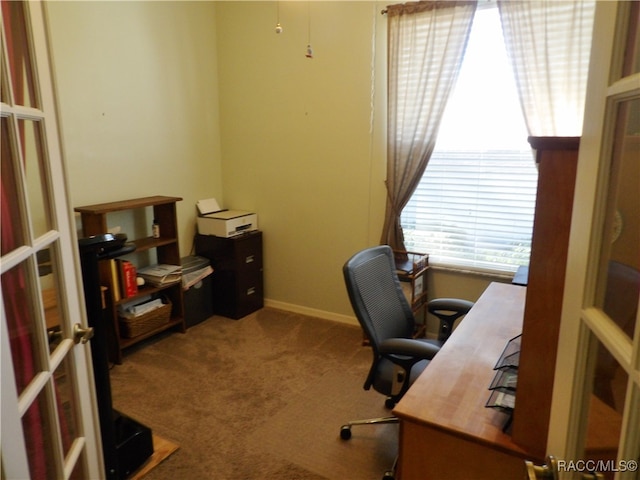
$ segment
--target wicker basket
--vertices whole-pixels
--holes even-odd
[[[125,338],[133,338],[142,335],[159,327],[169,322],[172,308],[172,304],[169,299],[163,298],[164,305],[137,317],[129,318],[119,317],[120,329],[120,335]]]

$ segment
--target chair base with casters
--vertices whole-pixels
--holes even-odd
[[[406,380],[406,371],[389,360],[383,359],[376,364],[376,368],[374,372],[369,375],[373,376],[372,385],[377,391],[387,391],[392,394],[385,399],[385,408],[393,409],[406,390],[424,370],[430,361],[422,360],[414,363],[410,371],[409,378]],[[386,416],[368,419],[353,420],[341,426],[340,437],[344,440],[349,440],[351,437],[351,427],[359,425],[368,425],[395,424],[399,423],[398,418],[394,416]],[[420,342],[432,348],[433,342],[428,340],[419,339],[414,341]],[[387,381],[390,377],[393,380]],[[388,383],[392,383],[391,387]]]
[[[440,319],[440,324],[438,336],[438,341],[441,347],[445,343],[453,331],[454,325],[457,320],[465,315],[470,311],[474,304],[473,302],[461,299],[453,298],[439,298],[428,301],[427,308],[428,312]]]
[[[396,416],[388,416],[387,417],[371,418],[373,419],[351,421],[341,427],[340,434],[341,439],[348,440],[351,438],[351,427],[357,425],[369,425],[392,424],[398,424],[399,420]],[[398,459],[397,455],[390,470],[385,471],[382,478],[384,480],[394,480]]]
[[[341,427],[340,434],[341,439],[346,440],[351,439],[351,427],[355,425],[368,425],[391,424],[395,424],[399,423],[398,417],[393,416],[386,416],[388,417],[383,417],[361,420],[357,420],[351,421]]]

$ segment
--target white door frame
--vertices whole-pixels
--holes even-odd
[[[44,1],[24,1],[27,34],[30,41],[29,52],[32,61],[39,109],[11,104],[1,104],[0,113],[15,128],[18,119],[32,120],[42,127],[43,158],[46,165],[43,171],[47,185],[45,201],[51,221],[50,230],[36,237],[30,228],[24,245],[2,257],[0,261],[0,272],[4,273],[21,263],[33,270],[37,251],[55,246],[59,260],[56,264],[62,333],[65,337],[51,354],[44,349],[47,344],[42,304],[37,306],[41,323],[36,332],[42,339],[41,345],[37,346],[44,361],[44,365],[19,397],[16,387],[5,309],[2,307],[0,335],[2,390],[1,412],[2,418],[0,435],[2,439],[2,477],[9,479],[29,479],[29,468],[21,417],[40,393],[52,388],[52,376],[58,366],[67,358],[72,358],[73,368],[65,370],[68,375],[73,375],[75,413],[78,431],[65,458],[59,440],[55,441],[56,463],[55,469],[59,478],[69,478],[81,457],[85,459],[83,474],[87,478],[104,479],[104,471],[89,344],[75,343],[71,334],[76,323],[86,327],[87,323],[79,263],[78,245],[69,198],[63,159],[48,42],[48,30]],[[2,36],[3,82],[8,80],[7,65],[8,54],[3,23],[0,22]],[[57,426],[56,406],[48,395],[47,412]],[[30,218],[29,208],[23,207],[24,218]],[[36,282],[31,282],[26,289],[38,289]],[[25,196],[25,188],[18,188],[18,196]],[[0,290],[1,305],[13,299],[2,298]],[[38,290],[33,298],[41,297]],[[26,197],[22,205],[29,205]],[[13,151],[17,151],[14,138]]]
[[[631,342],[601,310],[593,307],[602,241],[602,235],[608,176],[606,165],[610,157],[615,119],[613,115],[615,103],[622,98],[640,94],[640,75],[636,74],[611,82],[611,70],[619,65],[623,49],[619,32],[624,31],[618,15],[622,2],[597,1],[585,110],[585,117],[579,155],[563,307],[558,344],[558,351],[547,449],[549,454],[565,460],[580,460],[583,453],[589,398],[585,391],[589,358],[589,340],[593,333],[629,374],[618,461],[636,461],[639,449],[637,432],[640,424],[639,372],[640,314],[636,318],[635,339]],[[637,471],[617,472],[615,478],[636,478]],[[561,471],[561,478],[569,478],[567,474]]]

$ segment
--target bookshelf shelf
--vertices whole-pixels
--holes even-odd
[[[131,297],[127,298],[123,298],[114,302],[114,305],[117,306],[148,295],[152,295],[174,287],[176,284],[169,284],[171,285],[157,286],[159,287],[148,285],[141,287],[140,286],[137,294]],[[180,284],[180,282],[177,283]]]
[[[109,262],[101,262],[100,268],[101,283],[107,290],[104,314],[109,326],[107,339],[109,360],[118,364],[122,363],[123,350],[164,331],[171,329],[184,333],[186,329],[184,318],[184,302],[181,282],[160,286],[147,285],[138,289],[138,293],[127,298],[120,298],[115,291],[120,288],[114,279]],[[74,208],[81,216],[83,235],[87,237],[108,232],[108,216],[112,213],[130,211],[151,208],[153,212],[153,217],[160,225],[161,238],[155,238],[150,236],[129,240],[136,245],[135,253],[155,250],[158,263],[181,265],[178,236],[176,205],[183,198],[163,196],[152,196],[79,207]],[[170,317],[166,323],[152,328],[132,338],[126,338],[121,334],[118,307],[123,304],[139,298],[141,299],[147,295],[159,295],[166,296],[172,304]],[[136,265],[141,268],[146,265]]]
[[[159,238],[147,237],[145,238],[137,239],[132,242],[136,244],[136,251],[143,251],[176,243],[177,240],[174,238],[168,238],[164,237]]]

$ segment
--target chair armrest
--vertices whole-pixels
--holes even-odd
[[[441,311],[455,312],[461,315],[469,312],[474,305],[474,302],[462,299],[454,298],[437,298],[439,299],[434,299],[428,302],[428,308],[430,312]]]
[[[382,341],[379,347],[379,353],[383,355],[403,355],[421,359],[431,360],[438,352],[441,349],[435,345],[420,340],[403,338],[393,338]]]

